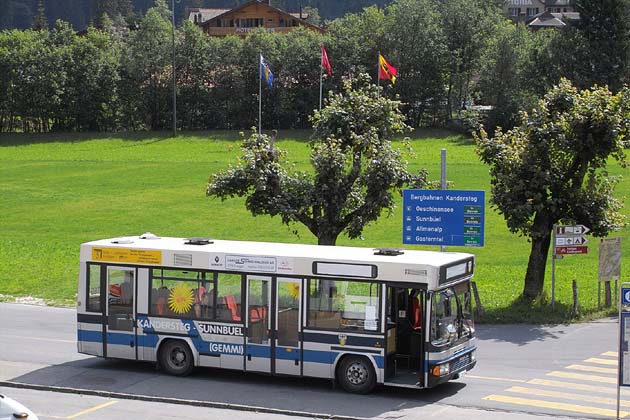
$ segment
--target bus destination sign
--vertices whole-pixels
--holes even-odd
[[[403,199],[403,244],[450,246],[484,246],[485,191],[449,190],[404,190]]]

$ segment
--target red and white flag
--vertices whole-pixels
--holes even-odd
[[[331,65],[328,58],[326,50],[323,43],[322,42],[321,49],[322,56],[321,59],[321,66],[326,69],[329,76],[333,75],[332,74],[332,70]]]

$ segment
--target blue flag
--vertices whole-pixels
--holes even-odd
[[[274,77],[269,67],[266,63],[262,55],[260,55],[260,70],[261,78],[264,78],[270,88],[272,87]]]

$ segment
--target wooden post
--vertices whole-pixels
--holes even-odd
[[[572,282],[573,294],[573,303],[572,316],[576,318],[579,314],[578,299],[578,288],[576,279],[575,278]]]
[[[474,297],[475,301],[475,311],[477,316],[483,316],[485,312],[484,311],[482,304],[480,300],[476,284],[473,280],[471,284]]]
[[[610,281],[606,281],[605,283],[604,281],[605,291],[605,305],[606,307],[610,307],[612,305],[611,292],[611,288]]]

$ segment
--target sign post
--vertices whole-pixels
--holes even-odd
[[[552,235],[553,248],[552,253],[552,300],[551,304],[553,312],[555,305],[555,259],[562,259],[565,255],[584,254],[588,253],[588,247],[584,245],[589,242],[583,235],[591,230],[583,225],[554,225]]]
[[[617,407],[617,414],[616,418],[619,420],[620,410],[620,402],[621,386],[630,386],[630,352],[629,348],[630,334],[630,283],[626,282],[621,284],[619,315],[619,336],[618,359]]]

